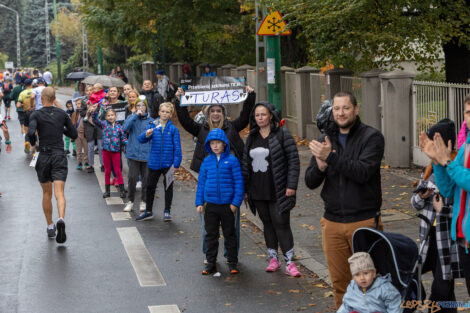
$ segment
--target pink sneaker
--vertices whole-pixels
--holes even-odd
[[[268,266],[265,271],[268,272],[274,272],[280,269],[280,264],[276,258],[272,258]]]
[[[286,274],[293,277],[300,277],[301,275],[293,261],[286,267]]]

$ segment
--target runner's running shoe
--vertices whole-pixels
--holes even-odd
[[[24,153],[25,152],[27,154],[31,153],[30,152],[30,144],[27,140],[25,143]]]
[[[61,244],[65,242],[66,241],[65,224],[64,220],[63,219],[59,219],[57,222],[57,231],[56,242]]]
[[[53,228],[49,228],[48,226],[47,230],[47,234],[49,238],[53,238],[56,237],[56,227],[57,226],[53,225]]]

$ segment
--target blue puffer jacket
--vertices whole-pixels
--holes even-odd
[[[140,134],[146,131],[149,125],[153,125],[153,118],[149,117],[147,113],[145,115],[141,116],[133,114],[126,119],[123,125],[123,130],[128,133],[128,143],[126,147],[126,158],[139,161],[143,161],[147,162],[150,148],[150,142],[142,144],[137,140]]]
[[[202,163],[199,174],[195,203],[196,207],[207,202],[215,204],[231,204],[240,208],[244,194],[244,186],[240,163],[236,157],[230,154],[230,150],[229,143],[224,131],[216,128],[210,131],[206,139],[204,146],[209,153]],[[221,154],[219,162],[217,156],[211,151],[210,144],[210,140],[220,140],[226,143],[225,151]]]
[[[179,168],[182,158],[182,153],[180,141],[180,136],[178,128],[177,129],[169,119],[164,129],[159,125],[155,127],[157,120],[154,121],[154,122],[148,125],[147,130],[153,128],[154,128],[153,134],[149,137],[146,137],[146,131],[140,134],[137,140],[141,143],[148,143],[151,139],[151,144],[148,157],[148,167],[153,170],[157,170],[171,167],[172,165],[176,168]]]
[[[385,276],[378,276],[373,283],[365,293],[360,289],[356,282],[352,280],[347,289],[346,293],[343,297],[343,303],[336,313],[348,313],[352,311],[356,311],[362,313],[373,313],[377,312],[386,313],[402,313],[404,309],[400,307],[401,301],[401,295],[391,282],[390,273]]]

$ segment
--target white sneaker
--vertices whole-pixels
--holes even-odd
[[[124,209],[122,210],[125,212],[130,212],[132,210],[134,203],[130,201],[126,204],[126,205]]]
[[[138,181],[136,185],[136,189],[139,190],[141,190],[142,186],[142,182],[140,181]]]
[[[140,212],[144,212],[146,209],[146,203],[142,201],[140,204],[140,209],[139,207]]]

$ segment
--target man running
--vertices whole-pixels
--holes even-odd
[[[41,98],[42,108],[32,113],[29,122],[28,134],[32,141],[35,141],[34,133],[38,130],[39,142],[39,146],[38,150],[39,154],[35,168],[43,191],[43,197],[42,204],[47,223],[47,233],[50,238],[56,237],[57,243],[64,243],[66,240],[64,216],[66,203],[64,195],[64,188],[68,170],[67,159],[64,150],[63,134],[75,140],[78,135],[76,130],[67,114],[62,110],[54,106],[54,102],[56,101],[55,92],[52,87],[45,87],[42,92]],[[55,227],[52,218],[52,183],[57,203],[59,218]]]

